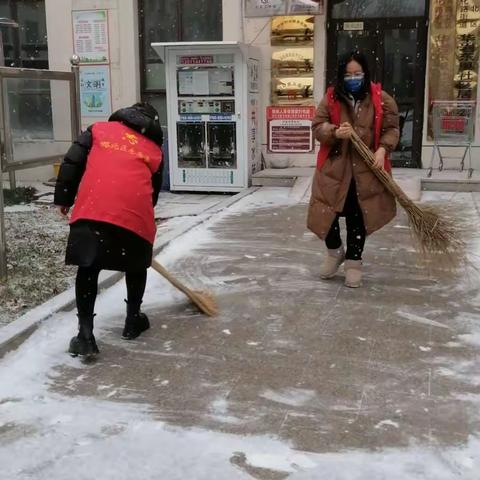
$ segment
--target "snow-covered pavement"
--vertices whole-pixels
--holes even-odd
[[[230,479],[422,480],[477,479],[480,471],[480,300],[478,274],[472,266],[451,273],[435,265],[428,271],[417,264],[403,215],[367,242],[364,288],[354,291],[344,288],[341,275],[329,282],[319,281],[317,273],[322,251],[321,243],[305,230],[306,205],[291,197],[289,189],[261,189],[175,241],[157,258],[191,286],[206,286],[217,294],[222,313],[215,320],[202,317],[156,273],[150,272],[144,307],[153,327],[135,342],[124,342],[120,337],[124,313],[125,288],[122,282],[102,293],[98,298],[96,335],[101,354],[96,363],[84,363],[64,353],[75,328],[75,312],[55,314],[15,351],[0,359],[0,479],[63,480],[67,478],[131,480]],[[425,198],[454,208],[467,224],[466,234],[473,265],[480,250],[478,194],[430,194]]]

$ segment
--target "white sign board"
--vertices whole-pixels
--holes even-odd
[[[74,42],[74,51],[80,58],[80,64],[109,64],[108,22],[108,14],[107,10],[87,10],[83,11],[72,11]]]
[[[319,15],[324,13],[324,0],[289,0],[287,3],[287,8],[286,15],[302,15],[306,14]]]
[[[364,22],[344,22],[343,27],[345,32],[346,31],[363,31],[364,29]]]
[[[324,10],[324,0],[244,0],[245,14],[246,17],[264,17],[290,15],[302,15],[309,14],[314,15],[323,14]]]
[[[286,0],[245,0],[245,17],[266,17],[278,15],[284,15],[286,11]]]

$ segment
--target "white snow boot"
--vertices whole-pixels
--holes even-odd
[[[329,279],[336,275],[340,266],[344,262],[345,256],[345,251],[342,245],[339,249],[328,249],[327,255],[322,264],[320,270],[320,277],[323,279]]]
[[[345,260],[345,286],[352,288],[359,288],[362,284],[362,260]]]

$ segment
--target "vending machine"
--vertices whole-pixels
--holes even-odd
[[[259,90],[260,56],[255,48],[236,42],[197,42],[193,43],[152,43],[153,47],[165,64],[168,119],[170,190],[197,191],[237,192],[250,185],[251,175],[260,169],[261,153],[259,134]]]

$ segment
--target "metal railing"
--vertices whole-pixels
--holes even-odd
[[[79,59],[74,55],[71,59],[71,72],[63,72],[44,70],[0,67],[0,208],[0,282],[5,281],[7,276],[6,243],[4,217],[3,172],[9,172],[11,187],[15,187],[14,171],[52,164],[61,160],[71,144],[77,137],[81,129],[79,85]],[[45,124],[51,127],[51,131],[47,128],[48,138],[28,138],[29,127],[23,129],[27,136],[15,135],[19,125],[12,117],[19,114],[18,109],[27,108],[26,117],[30,122],[28,109],[33,106],[20,96],[27,95],[34,99],[36,95],[43,95],[43,100],[50,106],[50,110],[39,112],[42,121],[38,122],[34,119],[30,125],[30,129],[37,127],[43,128],[45,134]],[[65,129],[65,110],[67,101],[69,106],[69,114],[70,128]],[[37,82],[37,88],[28,89],[24,87],[28,82]],[[48,88],[38,88],[38,83],[49,82]],[[11,87],[16,83],[21,87],[16,90]],[[60,138],[57,138],[56,130],[60,130]],[[15,95],[18,101],[13,105]],[[65,85],[69,91],[65,95]]]

